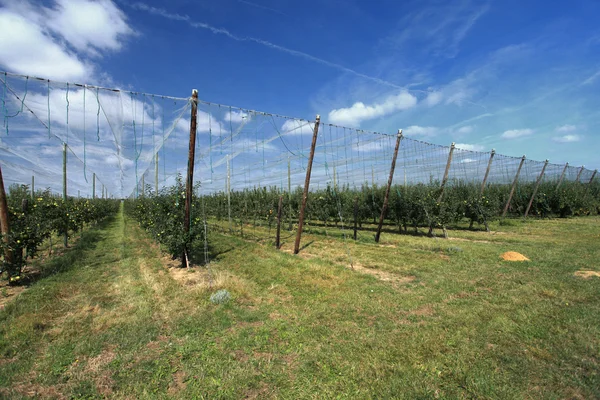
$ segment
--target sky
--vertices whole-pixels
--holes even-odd
[[[569,2],[528,1],[422,0],[415,1],[303,0],[177,0],[165,1],[85,0],[0,0],[0,70],[66,82],[77,82],[185,98],[196,88],[202,100],[311,120],[319,113],[323,122],[391,134],[402,128],[407,137],[446,146],[455,141],[465,150],[489,151],[493,148],[499,154],[585,166],[589,169],[599,169],[600,125],[600,1],[576,0]]]

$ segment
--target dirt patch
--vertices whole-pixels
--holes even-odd
[[[0,310],[4,309],[7,303],[11,301],[23,292],[26,288],[23,286],[9,286],[7,281],[3,281],[0,285]]]
[[[266,383],[262,382],[259,387],[246,390],[243,399],[258,399],[271,398],[273,394],[273,391]]]
[[[385,282],[389,282],[397,284],[404,284],[409,283],[415,280],[417,278],[414,276],[399,276],[385,271],[369,268],[363,266],[359,263],[354,263],[352,267],[355,271],[365,274],[373,276],[380,280]]]
[[[574,275],[582,278],[587,279],[594,277],[600,277],[600,272],[596,271],[585,270],[575,271]]]
[[[177,370],[173,375],[173,380],[170,384],[168,388],[168,391],[169,395],[173,396],[186,389],[186,374],[181,370]]]
[[[501,255],[501,258],[506,261],[530,261],[530,259],[523,255],[517,252],[511,251],[507,252],[506,252]]]
[[[434,311],[431,305],[425,305],[423,306],[408,312],[408,315],[423,316],[430,316],[434,315]]]

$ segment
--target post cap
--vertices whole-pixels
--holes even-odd
[[[196,89],[192,89],[192,96],[197,96],[198,94],[198,90]]]
[[[402,136],[403,135],[403,131],[404,130],[400,129],[398,131],[398,136]]]
[[[495,154],[496,151],[494,150],[496,149],[492,149],[491,152],[493,154]]]
[[[319,121],[320,120],[320,116],[318,113],[316,116],[316,120]]]

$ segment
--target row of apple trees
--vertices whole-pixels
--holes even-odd
[[[441,190],[439,184],[394,185],[391,189],[385,224],[394,224],[400,232],[425,227],[431,229],[446,228],[464,221],[485,226],[491,221],[501,216],[511,189],[510,185],[489,184],[482,195],[480,185],[459,182],[446,186],[440,202]],[[275,225],[279,197],[283,194],[283,226],[296,224],[303,191],[299,187],[291,193],[282,193],[278,188],[259,187],[230,193],[230,200],[223,191],[205,196],[205,204],[207,215],[218,220],[226,220],[230,214],[237,223],[270,226]],[[377,223],[380,216],[386,187],[364,185],[359,188],[342,187],[335,189],[331,186],[310,192],[305,217],[308,223],[317,223],[325,226],[352,223],[356,215],[358,225]],[[563,182],[558,188],[556,182],[541,183],[529,212],[529,216],[546,217],[561,217],[600,214],[600,185],[597,181],[590,184]],[[518,185],[514,193],[507,213],[509,217],[523,216],[534,190],[534,183],[524,183]]]
[[[43,242],[55,235],[67,235],[81,231],[88,224],[97,222],[116,213],[119,208],[119,201],[111,199],[85,199],[69,197],[65,203],[61,196],[51,193],[49,189],[44,191],[38,191],[32,196],[29,187],[25,185],[13,185],[8,188],[7,200],[10,231],[8,237],[0,242],[0,253],[6,255],[8,250],[12,255],[10,262],[5,256],[0,265],[0,275],[4,274],[12,284],[19,282],[23,268],[28,260],[36,256]]]

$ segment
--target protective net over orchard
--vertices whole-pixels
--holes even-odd
[[[91,196],[95,173],[98,193],[103,186],[114,197],[138,196],[144,183],[152,190],[174,184],[177,174],[186,174],[190,125],[190,98],[148,94],[0,73],[0,90],[2,94],[2,126],[0,132],[0,155],[6,182],[29,184],[33,175],[37,186],[62,192],[63,145],[67,146],[68,195]],[[203,194],[229,189],[236,191],[258,187],[276,187],[283,192],[304,184],[314,125],[312,121],[211,103],[200,100],[198,104],[195,178],[202,186]],[[385,185],[388,179],[396,138],[396,132],[378,133],[320,123],[310,184],[313,189],[348,186],[354,188],[363,185]],[[451,148],[403,137],[397,158],[393,183],[404,185],[442,182]],[[448,173],[448,185],[458,182],[482,183],[490,159],[490,152],[479,152],[455,148]],[[487,183],[512,183],[522,158],[494,154]],[[547,164],[543,180],[589,182],[595,172],[581,167]],[[536,181],[545,162],[526,160],[519,175],[519,182]]]
[[[406,231],[408,227],[443,228],[462,219],[485,224],[494,216],[598,214],[597,172],[579,166],[561,165],[498,154],[437,145],[413,139],[394,132],[377,133],[363,130],[212,103],[198,99],[197,114],[194,180],[194,195],[204,200],[189,218],[233,232],[243,233],[245,224],[268,226],[269,236],[281,196],[282,217],[290,231],[297,227],[312,147],[314,151],[306,219],[322,226],[346,226],[353,221],[375,224],[383,212],[386,222]],[[68,196],[131,198],[150,197],[174,188],[183,189],[187,174],[192,98],[149,94],[0,73],[2,100],[0,139],[0,162],[6,184],[32,185],[62,193],[65,175]],[[398,150],[391,186],[388,181],[396,146]]]

